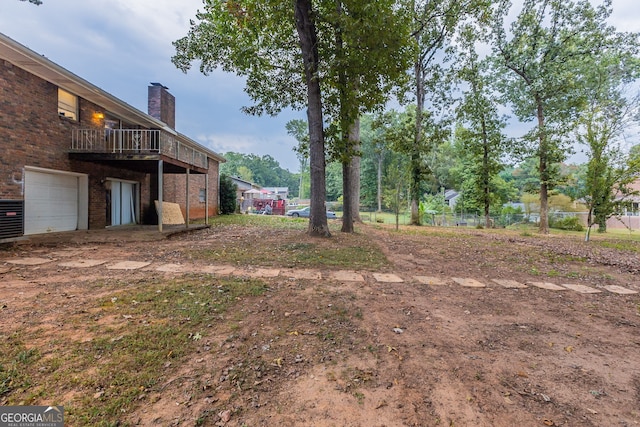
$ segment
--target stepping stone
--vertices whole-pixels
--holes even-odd
[[[12,260],[5,261],[11,264],[22,265],[27,265],[31,266],[35,265],[39,265],[51,262],[53,260],[44,258],[26,257],[28,258],[23,258]]]
[[[142,268],[152,264],[149,262],[124,261],[123,261],[106,267],[107,269],[114,270],[134,270]]]
[[[86,259],[81,260],[66,262],[57,264],[62,267],[77,268],[85,268],[94,267],[105,263],[108,260],[100,260]]]
[[[568,289],[566,288],[552,283],[546,282],[527,282],[527,284],[536,287],[543,289],[544,289],[555,291],[565,291]]]
[[[280,273],[280,269],[271,269],[259,268],[257,269],[244,271],[239,269],[235,270],[235,274],[256,278],[277,277]]]
[[[331,276],[334,280],[341,281],[360,282],[364,282],[364,278],[361,274],[349,271],[336,271],[332,272]]]
[[[394,274],[373,273],[373,275],[374,279],[378,282],[393,283],[403,283],[404,281],[403,279],[398,276]]]
[[[202,267],[200,271],[204,273],[217,275],[226,276],[234,274],[236,270],[236,268],[232,266],[226,265],[211,265]]]
[[[446,279],[436,277],[422,276],[415,276],[414,279],[423,284],[435,286],[439,286],[446,285],[448,284],[448,280]]]
[[[492,279],[493,282],[502,286],[506,288],[527,288],[527,286],[526,285],[513,280],[505,279]]]
[[[309,270],[289,270],[287,271],[282,271],[281,274],[286,277],[302,280],[306,279],[307,280],[321,280],[322,276],[319,271]]]
[[[165,272],[181,272],[185,271],[185,266],[178,264],[174,264],[168,263],[170,264],[165,264],[160,266],[155,269],[156,271]]]
[[[486,285],[474,279],[466,278],[452,278],[453,281],[464,287],[477,288],[484,288],[487,286]]]
[[[607,290],[613,293],[614,293],[622,295],[627,295],[636,294],[639,292],[632,290],[620,286],[614,285],[609,285],[604,287]]]
[[[571,284],[562,284],[562,286],[574,291],[579,292],[577,293],[590,294],[601,293],[601,291],[597,289],[583,285]]]

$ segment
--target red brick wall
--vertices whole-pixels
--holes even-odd
[[[164,201],[172,202],[180,204],[183,214],[186,219],[186,175],[168,174],[164,176],[163,197]],[[205,216],[205,203],[200,201],[200,190],[205,188],[205,175],[191,173],[189,187],[190,219],[203,219]],[[208,216],[213,216],[217,215],[219,210],[218,203],[218,194],[219,188],[218,175],[219,163],[209,159],[210,171],[208,176],[209,180],[208,191],[209,189],[209,209]]]

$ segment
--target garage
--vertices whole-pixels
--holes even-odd
[[[25,169],[24,182],[25,195],[25,235],[67,231],[87,228],[87,191],[88,179],[86,175],[39,169]]]

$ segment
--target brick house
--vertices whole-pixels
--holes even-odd
[[[187,220],[218,214],[219,164],[225,159],[175,130],[175,99],[162,84],[153,83],[148,87],[149,101],[147,115],[4,35],[0,33],[0,145],[2,152],[0,159],[0,242],[14,240],[26,235],[74,230],[95,229],[128,224],[157,224],[162,231],[162,204],[154,201],[179,203]]]

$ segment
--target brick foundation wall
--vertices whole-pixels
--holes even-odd
[[[186,174],[168,174],[164,176],[163,197],[165,201],[177,203],[181,205],[181,209],[186,220]],[[205,218],[205,203],[200,201],[200,190],[205,188],[205,179],[206,175],[191,173],[189,187],[190,215],[190,219],[201,219]],[[218,163],[210,160],[210,168],[208,188],[209,192],[209,203],[208,216],[213,216],[217,215],[219,210],[218,201],[219,184],[218,179]]]

